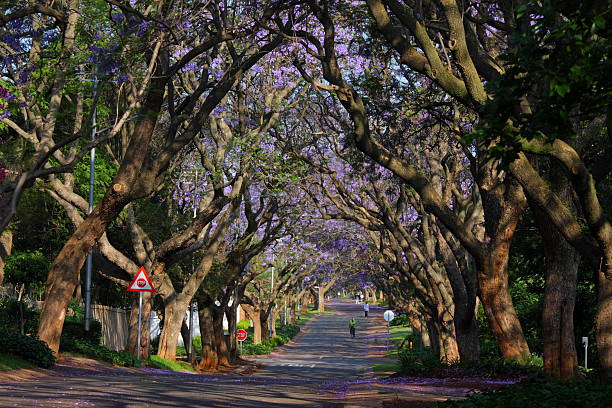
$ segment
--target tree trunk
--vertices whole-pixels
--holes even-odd
[[[248,319],[252,321],[254,330],[254,344],[260,344],[262,341],[262,328],[261,324],[260,311],[255,309],[254,307],[250,305],[242,304],[242,307],[246,314]]]
[[[438,335],[439,353],[439,360],[446,363],[451,363],[456,361],[460,361],[459,347],[456,336],[454,326],[451,321],[445,321],[443,322],[436,322],[436,331]]]
[[[187,310],[189,303],[176,298],[166,303],[164,310],[164,325],[160,337],[159,345],[157,353],[158,356],[169,360],[175,360],[178,337],[181,332],[181,326],[184,320],[185,312]]]
[[[237,306],[238,304],[237,299],[233,299],[232,305],[225,308],[228,321],[228,328],[229,334],[228,338],[229,342],[228,346],[229,350],[229,358],[230,362],[235,362],[238,357],[238,350],[236,333],[237,325]]]
[[[212,314],[213,318],[213,326],[214,334],[215,348],[217,355],[217,364],[221,366],[230,366],[228,346],[226,338],[224,334],[223,324],[224,308],[218,307],[213,306]]]
[[[610,381],[612,378],[612,244],[608,243],[604,248],[605,253],[598,271],[598,299],[596,319],[596,338],[598,354],[601,370],[601,376],[604,381]]]
[[[479,330],[476,318],[472,309],[471,314],[471,318],[465,319],[457,317],[457,313],[456,311],[455,328],[457,341],[459,349],[459,353],[461,357],[461,361],[476,361],[479,359],[480,345]]]
[[[188,361],[193,361],[191,357],[190,342],[190,329],[188,325],[188,319],[184,318],[181,323],[180,333],[182,338]]]
[[[580,262],[580,256],[577,250],[567,242],[563,236],[554,225],[545,212],[534,203],[530,203],[535,220],[543,240],[546,263],[542,321],[544,369],[546,373],[558,379],[570,379],[579,376],[574,327],[574,311],[578,270]],[[551,182],[560,198],[575,212],[577,207],[573,203],[571,184],[558,164],[553,163],[551,171]]]
[[[269,309],[268,311],[264,313],[260,312],[259,316],[260,316],[261,340],[264,341],[268,340],[270,337],[270,327],[269,323],[270,311]]]
[[[150,356],[150,315],[152,308],[153,295],[149,292],[143,292],[143,308],[141,334],[141,358],[148,359]],[[130,317],[128,329],[128,338],[126,350],[133,355],[137,355],[138,312],[138,306],[139,302],[137,293],[133,293],[132,298],[132,307],[130,313]]]
[[[318,310],[319,312],[323,312],[325,309],[325,303],[324,305],[325,299],[325,292],[322,286],[319,286],[318,293]]]
[[[9,230],[4,230],[0,236],[0,285],[2,285],[4,277],[4,273],[5,261],[6,258],[11,255],[12,250],[13,238],[13,233]]]
[[[482,254],[473,254],[477,268],[480,298],[491,329],[496,339],[501,353],[504,359],[525,362],[530,353],[521,325],[512,302],[508,287],[508,275],[507,268],[511,243],[516,227],[524,209],[526,201],[521,188],[514,180],[506,180],[504,187],[506,191],[502,193],[500,185],[493,191],[487,191],[485,188],[481,189],[483,208],[485,212],[485,228],[490,241],[486,252]]]
[[[500,248],[493,251],[481,268],[479,276],[480,297],[492,331],[496,339],[501,353],[504,359],[524,362],[530,353],[523,334],[522,328],[511,299],[508,287],[507,264],[508,252],[506,248]]]
[[[437,326],[433,321],[429,320],[426,323],[427,335],[429,339],[430,343],[431,350],[434,355],[440,355],[440,337]]]
[[[210,305],[202,305],[199,310],[199,315],[200,329],[202,348],[202,359],[196,368],[203,370],[216,370],[218,367],[218,355],[215,346],[216,346],[213,319],[213,314]]]

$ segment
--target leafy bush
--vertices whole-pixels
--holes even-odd
[[[23,312],[24,333],[35,333],[37,329],[39,320],[39,311],[29,307],[24,301],[20,302],[15,299],[8,298],[0,299],[0,327],[12,329],[19,332],[21,329],[21,317]]]
[[[511,386],[498,391],[472,395],[465,400],[444,402],[436,406],[446,408],[472,408],[505,407],[538,408],[550,407],[561,408],[572,408],[576,407],[587,408],[596,408],[608,406],[612,406],[612,383],[600,384],[587,382],[573,383],[540,382]]]
[[[405,326],[409,325],[408,315],[404,314],[399,314],[401,315],[395,317],[389,324],[391,326]]]
[[[243,354],[248,355],[259,355],[268,354],[272,352],[274,347],[269,344],[268,342],[263,342],[259,344],[243,344]]]
[[[75,339],[72,344],[71,351],[81,354],[85,356],[99,360],[106,361],[115,365],[124,366],[134,366],[138,363],[136,357],[129,353],[124,351],[118,351],[111,350],[102,345],[95,345],[83,340]]]
[[[7,257],[5,268],[5,280],[13,284],[24,285],[26,290],[34,292],[39,298],[44,292],[45,284],[50,266],[49,260],[44,256],[40,250],[29,252],[31,251],[22,252],[17,252]]]
[[[248,330],[250,327],[250,320],[241,320],[241,321],[237,323],[237,329]]]
[[[25,336],[13,330],[5,328],[0,328],[0,349],[4,353],[17,355],[43,368],[48,368],[53,366],[56,362],[56,358],[51,350],[46,343],[33,336]]]
[[[483,357],[477,361],[466,361],[444,362],[440,361],[439,358],[430,351],[420,352],[413,351],[409,349],[402,349],[398,351],[398,355],[400,362],[400,370],[402,374],[419,376],[424,375],[442,377],[470,375],[494,377],[528,377],[532,378],[543,377],[543,363],[541,357],[534,355],[530,356],[526,363],[522,364],[512,361],[507,361],[500,357],[495,356]]]
[[[102,327],[101,323],[95,320],[90,320],[90,330],[86,331],[84,328],[84,322],[67,318],[64,323],[61,338],[61,345],[60,347],[61,351],[73,351],[74,345],[76,340],[84,341],[92,345],[98,345],[101,343],[102,331]]]

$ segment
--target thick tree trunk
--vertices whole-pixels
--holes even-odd
[[[601,370],[602,379],[609,382],[612,378],[612,244],[608,243],[608,245],[604,247],[605,253],[598,271],[598,299],[596,319],[596,338],[598,354]]]
[[[230,366],[228,345],[227,342],[223,327],[223,308],[219,307],[213,307],[212,313],[213,319],[213,326],[214,334],[215,348],[217,355],[217,359],[218,365],[223,366]]]
[[[236,336],[237,322],[237,306],[238,304],[236,299],[234,299],[232,305],[225,308],[228,322],[228,328],[229,334],[228,338],[229,342],[228,346],[229,350],[229,358],[230,362],[235,362],[238,357],[238,344]]]
[[[578,269],[580,262],[580,256],[577,250],[569,244],[544,211],[534,203],[530,203],[535,220],[543,240],[546,263],[542,321],[544,369],[546,373],[558,379],[570,379],[579,376],[577,353],[575,345],[574,320],[574,311]],[[575,213],[576,207],[573,203],[573,194],[570,182],[558,164],[552,163],[551,181],[556,193]]]
[[[164,310],[164,325],[161,334],[157,354],[159,357],[171,360],[175,360],[178,337],[181,332],[181,326],[184,320],[185,312],[188,308],[189,302],[181,301],[175,299],[166,303]]]
[[[433,321],[429,320],[426,323],[427,335],[430,341],[430,345],[432,353],[439,356],[441,351],[440,350],[441,345],[440,344],[440,337],[437,326]]]
[[[250,305],[242,304],[242,307],[246,314],[248,319],[252,321],[254,330],[254,344],[260,344],[262,341],[262,328],[261,324],[260,311],[255,309],[254,307]]]
[[[5,261],[7,257],[11,255],[12,250],[13,238],[13,233],[9,230],[4,230],[0,236],[0,285],[2,285],[4,277],[4,273]]]
[[[181,323],[180,333],[183,341],[183,343],[188,361],[192,361],[190,353],[190,330],[188,324],[188,319],[184,318]]]
[[[438,335],[439,353],[439,358],[441,362],[451,363],[456,361],[460,361],[459,346],[457,340],[454,326],[451,321],[446,321],[442,322],[436,322],[436,331]]]
[[[319,286],[318,293],[318,310],[319,312],[323,312],[325,309],[325,292],[322,286]]]
[[[508,249],[503,247],[492,251],[491,255],[482,266],[479,276],[480,297],[492,331],[497,341],[502,356],[507,360],[515,360],[519,362],[524,362],[530,353],[524,337],[521,325],[515,310],[509,293],[507,272],[506,268],[508,255]]]
[[[268,311],[264,313],[260,312],[260,316],[261,340],[263,341],[268,340],[270,337],[270,323],[269,325],[270,310],[268,310]]]
[[[481,192],[485,217],[485,228],[490,241],[486,252],[482,254],[473,254],[477,268],[478,274],[479,294],[491,329],[496,339],[501,353],[504,359],[524,362],[530,353],[522,328],[509,293],[507,268],[511,243],[518,222],[526,205],[526,200],[520,186],[513,180],[507,179],[503,186],[506,191],[502,191],[502,186],[497,186],[492,192],[482,187]]]
[[[219,364],[215,338],[212,308],[208,305],[203,305],[199,311],[200,330],[202,346],[202,359],[196,368],[203,370],[216,370]]]
[[[146,359],[150,358],[150,314],[152,310],[153,297],[150,292],[143,292],[143,307],[141,333],[141,358]],[[128,338],[126,350],[133,355],[137,355],[138,312],[138,294],[134,293],[132,296],[132,307],[130,313],[130,317],[128,329]]]

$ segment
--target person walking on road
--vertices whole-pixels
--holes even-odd
[[[367,301],[366,301],[363,307],[364,309],[365,318],[366,317],[368,317],[369,307],[369,305]]]
[[[355,330],[357,322],[356,322],[354,318],[351,318],[349,321],[349,328],[350,334],[354,339],[355,335]]]

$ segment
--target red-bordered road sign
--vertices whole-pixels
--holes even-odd
[[[140,292],[144,291],[149,292],[156,292],[147,273],[144,267],[140,267],[139,271],[137,273],[130,284],[127,289],[129,291],[135,291]]]
[[[246,340],[247,336],[247,332],[246,331],[242,329],[238,329],[236,332],[238,341],[242,341]]]

